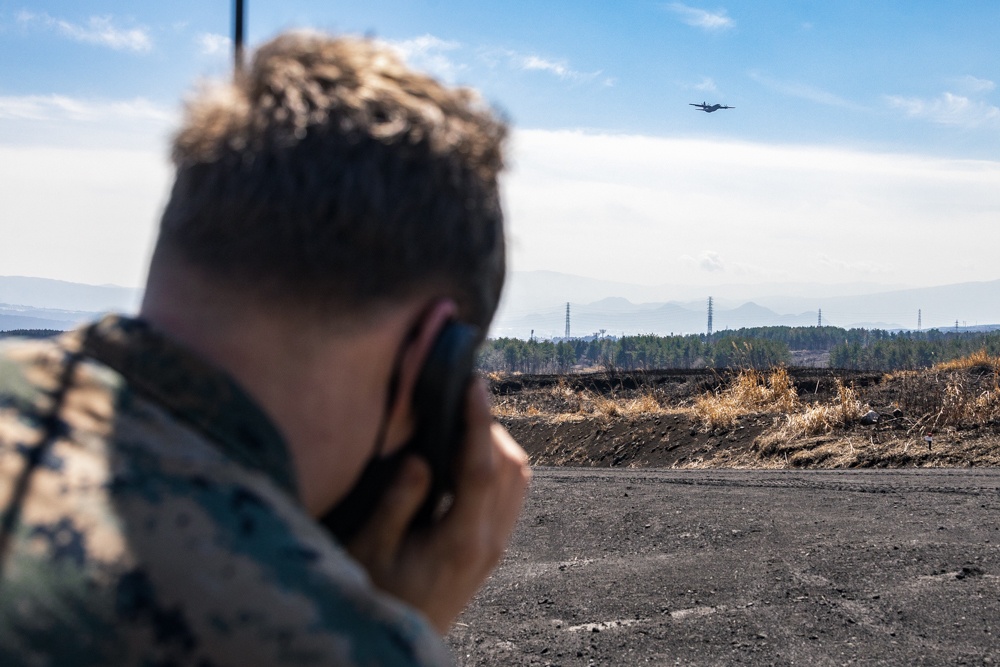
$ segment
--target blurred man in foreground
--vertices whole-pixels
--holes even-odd
[[[530,474],[524,453],[492,419],[484,386],[473,382],[464,401],[465,432],[452,504],[430,525],[416,530],[410,525],[428,490],[430,467],[418,456],[405,458],[368,521],[343,549],[317,521],[344,499],[369,464],[399,451],[414,432],[413,390],[435,337],[453,318],[486,330],[497,305],[504,274],[503,225],[497,186],[506,126],[468,90],[452,90],[406,68],[392,53],[372,42],[291,32],[260,47],[249,69],[234,84],[203,91],[190,104],[172,148],[177,177],[162,220],[139,318],[112,316],[51,341],[4,343],[0,356],[0,664],[232,665],[424,665],[450,662],[439,634],[444,634],[502,555],[520,509]]]

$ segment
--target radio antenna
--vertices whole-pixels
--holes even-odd
[[[244,9],[244,0],[234,0],[235,4],[234,13],[234,24],[233,28],[234,32],[234,75],[239,76],[243,70],[244,32],[244,26],[245,22]]]

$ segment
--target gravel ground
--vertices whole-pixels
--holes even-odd
[[[532,489],[508,555],[448,637],[459,665],[903,665],[1000,664],[1000,564],[1000,469],[788,471],[536,468]]]

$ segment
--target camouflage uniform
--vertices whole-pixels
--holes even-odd
[[[372,588],[364,572],[300,506],[288,451],[275,427],[232,381],[137,320],[111,316],[95,324],[47,341],[7,341],[0,345],[0,650],[0,665],[418,665],[450,663],[445,647],[419,613]]]

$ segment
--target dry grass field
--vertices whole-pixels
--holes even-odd
[[[534,464],[557,465],[692,468],[771,468],[950,467],[1000,465],[1000,359],[981,353],[925,370],[890,373],[776,368],[769,371],[673,371],[545,376],[490,376],[496,416],[528,450]]]

